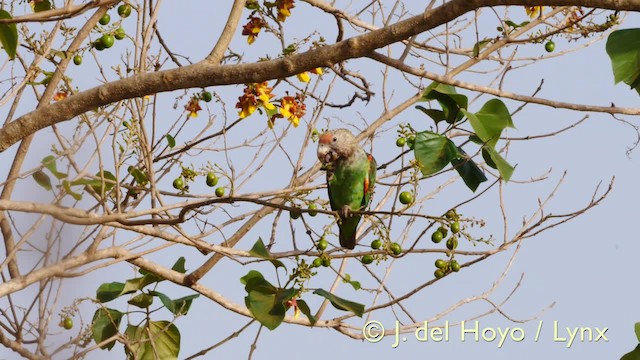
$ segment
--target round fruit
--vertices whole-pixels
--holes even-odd
[[[403,147],[406,143],[406,139],[404,138],[398,138],[396,141],[396,145],[399,147]]]
[[[438,259],[435,261],[435,265],[438,269],[442,269],[446,268],[447,264],[448,263],[444,260],[442,259]]]
[[[452,237],[447,240],[446,245],[449,250],[453,250],[457,248],[458,244],[458,242],[457,238],[453,237]]]
[[[397,243],[392,243],[390,247],[391,252],[395,255],[400,255],[402,251],[402,250],[401,246]]]
[[[375,239],[377,240],[372,241],[371,246],[371,248],[375,250],[375,249],[379,249],[382,245],[382,241],[379,239]]]
[[[104,34],[101,38],[100,41],[104,47],[105,48],[109,48],[113,46],[115,42],[115,39],[113,35],[108,34]]]
[[[177,177],[173,182],[173,187],[178,190],[182,190],[183,189],[185,184],[184,183],[184,179],[183,181],[182,177]]]
[[[438,232],[439,230],[442,234],[444,239],[448,234],[448,230],[444,226],[440,226],[438,229]]]
[[[126,37],[126,33],[124,29],[122,28],[117,28],[114,34],[115,39],[118,40],[122,40]]]
[[[297,210],[289,210],[290,218],[295,220],[299,218],[301,214],[301,212]]]
[[[322,259],[322,266],[325,267],[329,267],[331,263],[331,259],[327,257],[323,258]]]
[[[223,187],[219,187],[215,189],[215,194],[217,197],[221,197],[225,195],[225,188]]]
[[[460,223],[457,221],[455,221],[455,222],[451,224],[451,230],[453,234],[460,232]]]
[[[415,140],[415,136],[413,135],[409,135],[411,136],[407,137],[407,143],[409,148],[412,149],[414,148]]]
[[[126,18],[129,16],[130,16],[132,9],[130,5],[128,4],[121,4],[117,9],[117,11],[120,17],[125,18]]]
[[[206,102],[208,102],[212,101],[212,97],[213,98],[211,93],[207,91],[203,91],[201,94],[201,99]]]
[[[442,241],[444,237],[443,233],[439,230],[437,230],[432,234],[431,238],[432,242],[437,243],[441,242]]]
[[[317,209],[317,205],[315,203],[311,203],[309,206],[309,210],[315,210]],[[309,211],[308,214],[313,217],[315,217],[317,215],[317,211]]]
[[[462,268],[456,260],[452,260],[450,267],[453,272],[457,272]]]
[[[413,200],[413,195],[408,191],[404,191],[400,193],[399,198],[399,199],[401,203],[406,205],[412,203],[414,199]]]
[[[99,23],[102,25],[107,25],[110,21],[110,15],[106,13],[99,19]]]
[[[208,172],[206,178],[206,182],[207,186],[211,187],[215,186],[218,182],[218,177],[212,172]]]
[[[446,272],[442,269],[437,269],[434,271],[434,275],[436,279],[440,279],[440,278],[444,277],[445,273]]]
[[[554,51],[555,47],[555,43],[554,42],[550,40],[545,45],[545,50],[550,53]]]
[[[452,210],[447,211],[445,215],[446,218],[449,219],[454,219],[456,217],[456,213],[455,210],[451,209]]]
[[[312,263],[313,268],[314,267],[318,267],[322,266],[323,262],[321,258],[315,258]]]
[[[103,44],[100,39],[93,43],[94,48],[99,51],[101,51],[105,49],[104,45]]]
[[[362,263],[367,264],[367,265],[372,263],[374,260],[373,256],[371,255],[364,255],[362,258]]]
[[[73,319],[69,317],[65,317],[63,320],[63,325],[64,329],[65,329],[69,330],[73,328]]]
[[[76,65],[80,65],[82,64],[82,60],[83,60],[82,56],[77,54],[73,58],[73,63]]]
[[[318,242],[317,246],[318,250],[322,251],[326,250],[328,246],[328,242],[324,239],[322,239]]]

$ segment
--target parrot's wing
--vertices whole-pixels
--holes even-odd
[[[331,179],[333,176],[333,172],[327,170],[326,175],[326,180],[330,205],[333,211],[337,211],[338,207],[336,206],[334,197],[332,194],[332,190]]]
[[[370,202],[372,198],[374,188],[376,179],[377,164],[374,158],[371,154],[367,154],[367,157],[369,166],[369,170],[364,182],[364,194],[362,203],[362,207],[366,208]]]

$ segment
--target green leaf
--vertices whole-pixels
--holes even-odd
[[[436,124],[437,124],[441,121],[446,120],[446,118],[443,110],[429,109],[419,105],[415,107],[415,108],[421,111],[433,119]]]
[[[454,159],[459,156],[457,148],[453,142],[444,135],[439,134],[428,131],[417,133],[414,145],[414,151],[415,157],[418,162],[423,175],[428,176],[441,170]]]
[[[40,186],[49,191],[52,190],[51,180],[50,179],[48,175],[41,171],[37,171],[32,174],[32,176],[34,179]]]
[[[486,102],[480,110],[474,114],[463,110],[463,112],[469,120],[473,129],[481,140],[486,143],[492,148],[494,148],[504,128],[509,127],[514,127],[509,111],[505,104],[500,99],[493,99]]]
[[[41,162],[45,168],[47,168],[56,178],[61,179],[67,177],[67,174],[63,173],[57,171],[57,167],[55,157],[51,155],[47,156],[48,157],[43,158]]]
[[[149,321],[141,326],[128,325],[124,335],[126,336],[128,340],[125,349],[128,359],[143,360],[152,360],[159,359],[168,360],[177,359],[180,351],[180,333],[177,327],[172,323],[168,321]]]
[[[117,334],[118,330],[123,314],[118,310],[107,308],[98,308],[94,314],[91,325],[91,329],[93,338],[97,344]],[[115,344],[115,340],[102,345],[100,348],[110,350]]]
[[[611,33],[607,39],[606,50],[611,60],[615,83],[623,82],[629,85],[637,85],[632,87],[640,93],[640,87],[638,83],[640,76],[640,28],[618,30]]]
[[[50,10],[51,8],[51,4],[49,0],[42,0],[42,1],[34,3],[34,12],[38,12]]]
[[[117,298],[121,295],[124,288],[125,288],[125,284],[120,282],[112,282],[110,283],[105,283],[101,284],[97,290],[96,297],[101,303],[105,303]]]
[[[18,42],[18,37],[17,28],[15,23],[8,24],[2,23],[0,26],[0,42],[7,53],[10,59],[14,59],[16,55],[16,51]],[[0,10],[0,19],[11,19],[12,15],[5,10]]]
[[[82,195],[73,191],[71,188],[71,184],[69,181],[65,180],[63,180],[62,185],[67,194],[71,195],[76,201],[78,201],[82,199]]]
[[[145,276],[137,278],[129,279],[125,282],[125,284],[120,294],[122,295],[130,293],[141,290],[148,285],[152,283],[156,282],[156,277],[152,276]]]
[[[478,58],[480,50],[485,46],[493,40],[490,39],[485,39],[476,43],[473,48],[473,56]]]
[[[310,309],[308,305],[305,300],[298,299],[296,302],[298,307],[303,314],[308,318],[309,322],[313,325],[317,322],[317,318],[312,314]]]
[[[635,333],[638,340],[640,343],[640,322],[636,322],[634,327]]]
[[[128,303],[134,306],[145,309],[152,305],[153,301],[153,296],[150,295],[145,293],[141,293],[132,298],[128,301]]]
[[[185,263],[185,259],[184,257],[180,257],[174,264],[171,269],[175,271],[183,274],[186,273]]]
[[[364,305],[341,298],[330,293],[325,290],[321,289],[317,289],[312,293],[321,296],[329,300],[333,306],[337,309],[346,311],[350,311],[359,317],[362,317],[365,308]]]
[[[240,278],[240,282],[244,285],[246,285],[252,281],[254,279],[264,279],[263,275],[258,271],[254,270],[250,270],[246,275]]]
[[[342,282],[349,283],[356,291],[361,289],[361,284],[360,282],[355,280],[351,280],[351,278],[350,274],[345,274]]]
[[[245,304],[250,311],[253,317],[270,330],[273,330],[279,326],[284,319],[286,310],[282,303],[278,304],[281,306],[276,306],[276,294],[267,294],[257,291],[250,291],[245,298]]]
[[[195,294],[187,296],[177,299],[173,300],[164,294],[156,291],[150,291],[149,294],[158,297],[166,308],[175,315],[185,315],[187,314],[193,300],[199,297],[199,294]]]
[[[485,146],[482,150],[486,150],[489,156],[496,166],[501,176],[505,181],[509,181],[513,173],[514,169],[495,149]]]
[[[426,101],[437,100],[442,107],[444,119],[449,123],[453,123],[461,119],[462,117],[461,109],[466,109],[468,105],[468,97],[462,94],[458,94],[453,86],[438,83],[434,82],[427,87],[424,91],[421,100]]]
[[[174,148],[176,143],[174,137],[169,134],[167,134],[166,137],[168,144],[168,145],[170,148]]]
[[[620,360],[640,360],[640,344],[638,344],[635,349],[628,353],[622,356]]]
[[[458,147],[458,151],[463,156],[460,158],[452,159],[451,164],[459,174],[468,188],[475,192],[479,185],[483,182],[487,181],[485,174],[471,158],[467,156],[463,149]]]
[[[136,182],[137,183],[142,186],[146,185],[148,182],[148,178],[145,172],[142,171],[136,167],[130,166],[128,168],[128,173],[131,174]]]
[[[273,264],[276,269],[280,267],[286,268],[284,264],[280,261],[273,258],[272,256],[266,248],[260,236],[259,238],[253,246],[251,250],[250,249],[248,253],[256,257],[268,260]]]
[[[117,180],[114,174],[108,171],[99,172],[95,176],[101,179],[97,180],[97,184],[92,185],[93,189],[99,194],[105,193],[109,191],[114,187]],[[104,190],[102,184],[104,180]]]

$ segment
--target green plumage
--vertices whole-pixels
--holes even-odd
[[[327,173],[327,179],[330,204],[333,211],[342,211],[345,206],[348,206],[351,210],[356,211],[365,209],[371,200],[376,174],[376,163],[372,156],[367,154],[360,147],[349,156],[335,160],[332,171]],[[356,231],[362,215],[352,215],[345,218],[341,217],[339,225],[339,239],[341,246],[351,249],[355,248],[356,238]]]

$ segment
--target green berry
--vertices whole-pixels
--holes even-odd
[[[221,197],[225,195],[225,188],[223,187],[219,187],[215,189],[215,194],[217,197]]]
[[[81,65],[83,60],[82,56],[78,54],[76,54],[73,58],[73,63],[76,65]]]
[[[117,9],[117,11],[120,17],[122,18],[126,18],[131,15],[132,10],[131,6],[128,4],[121,4]]]
[[[106,25],[109,24],[110,20],[110,15],[107,13],[106,13],[99,19],[99,23],[102,25]]]
[[[397,243],[392,243],[390,247],[391,252],[395,255],[400,255],[402,251],[402,250],[401,246]]]
[[[445,213],[445,217],[448,219],[455,219],[457,215],[455,210],[453,208]]]
[[[327,240],[323,239],[320,239],[317,245],[317,249],[321,251],[327,250],[328,244]]]
[[[406,143],[406,139],[402,137],[396,140],[396,146],[399,147],[403,147]]]
[[[96,50],[101,51],[105,49],[105,48],[101,40],[99,39],[93,43],[93,46]]]
[[[412,193],[408,191],[404,191],[399,194],[399,199],[401,203],[406,205],[412,203],[414,200]]]
[[[73,328],[73,319],[69,317],[65,317],[63,320],[63,325],[64,329],[69,330]]]
[[[369,255],[364,255],[361,260],[363,264],[370,264],[374,261],[374,257],[373,256],[368,254]]]
[[[452,260],[450,264],[450,267],[453,272],[457,272],[462,268],[456,260]]]
[[[317,205],[315,203],[311,203],[309,206],[309,210],[315,210],[317,209]],[[318,214],[317,211],[309,211],[308,213],[311,217],[315,217]]]
[[[318,267],[322,266],[323,262],[321,258],[318,257],[313,260],[312,265],[314,267]]]
[[[407,144],[410,149],[413,149],[415,144],[415,135],[411,135],[407,137]]]
[[[549,40],[545,45],[545,50],[550,53],[554,51],[555,49],[555,43],[553,41]]]
[[[437,230],[432,234],[431,238],[432,242],[437,243],[441,242],[442,241],[444,237],[443,233],[439,230]]]
[[[113,46],[115,42],[115,39],[113,35],[108,34],[104,34],[100,39],[100,41],[104,47],[105,48],[109,48]]]
[[[446,227],[442,226],[441,225],[438,229],[438,232],[439,230],[442,234],[444,239],[448,235],[448,231]]]
[[[460,223],[457,221],[455,221],[455,222],[451,224],[451,230],[453,234],[460,232]]]
[[[327,257],[323,257],[321,261],[322,261],[322,266],[325,267],[329,267],[331,263],[331,259]]]
[[[126,37],[126,33],[124,29],[123,28],[119,28],[115,30],[114,35],[115,39],[118,40],[122,40]]]
[[[437,269],[434,271],[434,275],[436,279],[440,279],[440,278],[444,277],[445,273],[446,272],[442,269]]]
[[[295,220],[299,218],[301,214],[301,212],[297,210],[290,210],[289,212],[290,218]]]
[[[173,182],[173,187],[178,190],[182,190],[184,187],[184,181],[182,177],[177,177]]]
[[[211,93],[207,91],[203,91],[201,94],[201,99],[206,102],[211,102],[213,97]]]
[[[456,237],[452,237],[447,240],[446,245],[449,250],[453,250],[457,248],[458,244],[458,241]]]
[[[442,269],[446,268],[448,262],[442,259],[438,259],[435,261],[435,265],[438,269]]]
[[[208,172],[206,178],[206,182],[207,186],[211,187],[215,186],[218,182],[219,179],[218,178],[214,172]]]
[[[375,239],[377,240],[372,241],[371,246],[371,248],[375,250],[375,249],[379,249],[382,245],[382,241],[379,239]]]

